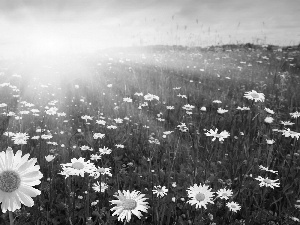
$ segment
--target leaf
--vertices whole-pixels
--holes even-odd
[[[101,214],[97,211],[96,210],[92,212],[92,215],[97,217],[101,218]]]
[[[280,198],[271,203],[270,206],[272,206],[272,205],[277,203],[278,202],[282,199],[284,198],[282,197],[280,197]],[[273,198],[274,200],[274,197]]]

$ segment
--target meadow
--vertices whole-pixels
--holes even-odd
[[[242,46],[204,49],[159,46],[155,47],[117,49],[90,54],[73,56],[27,57],[0,61],[0,201],[1,207],[0,224],[28,225],[33,224],[43,225],[150,224],[160,225],[177,224],[213,225],[230,224],[299,224],[300,219],[300,143],[300,71],[295,60],[300,50],[296,48],[270,48]]]

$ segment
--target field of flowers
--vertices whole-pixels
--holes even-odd
[[[161,47],[114,50],[87,55],[42,58],[4,59],[0,61],[0,173],[0,224],[35,225],[153,224],[157,225],[180,224],[211,225],[234,224],[299,224],[300,210],[300,70],[294,65],[295,55],[299,54],[299,49],[284,49],[244,48],[213,50]]]

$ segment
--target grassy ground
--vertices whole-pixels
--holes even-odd
[[[300,214],[295,205],[300,193],[299,177],[300,153],[299,137],[300,133],[299,118],[293,118],[290,114],[300,110],[300,71],[288,63],[293,50],[275,51],[260,49],[237,48],[231,51],[213,51],[194,49],[147,48],[143,49],[126,49],[84,56],[53,58],[20,59],[12,61],[2,61],[0,73],[3,83],[11,83],[0,87],[0,103],[8,104],[0,108],[1,116],[1,149],[12,147],[15,151],[19,149],[35,158],[43,175],[41,184],[35,187],[43,192],[34,199],[35,205],[14,211],[15,224],[122,224],[110,209],[114,206],[110,201],[118,199],[114,196],[118,190],[138,191],[145,195],[149,207],[139,220],[134,214],[128,224],[296,224]],[[89,160],[98,167],[109,168],[112,175],[103,174],[95,178],[86,173],[84,177],[77,176],[66,177],[60,174],[63,170],[61,164],[70,163],[72,158]],[[15,145],[8,132],[28,134],[27,144]],[[246,99],[243,94],[253,90],[265,95],[264,102]],[[190,196],[186,190],[195,184],[207,185],[200,191],[204,196],[204,201],[196,192]],[[219,133],[226,130],[229,135],[222,140],[206,135],[217,129]],[[157,185],[164,186],[169,190],[158,197],[153,191]],[[232,191],[225,200],[219,197],[216,192],[225,188]],[[107,189],[94,190],[93,186],[97,181],[107,183]],[[189,202],[193,196],[203,207],[197,208]],[[99,149],[106,147],[113,151],[109,154],[100,154]],[[8,223],[8,214],[2,214],[2,224]],[[47,110],[55,106],[58,110],[51,116]],[[102,139],[92,137],[96,133],[106,134]],[[231,207],[228,202],[238,203],[241,209]],[[44,156],[55,155],[54,160],[48,162]],[[52,139],[43,139],[42,134],[52,134]],[[91,155],[101,155],[101,159],[91,160]],[[275,119],[270,123],[264,122],[267,116]],[[281,121],[291,121],[293,125],[283,125]],[[144,98],[148,93],[152,94],[152,100]],[[91,150],[82,150],[81,146],[88,146]],[[241,110],[237,107],[249,107],[249,110]],[[229,111],[218,113],[219,108]],[[273,140],[274,144],[268,144],[266,140]],[[127,96],[133,102],[125,102]],[[191,110],[184,109],[189,103]],[[288,128],[296,133],[287,133]],[[7,116],[8,111],[16,115]],[[264,108],[274,110],[273,114]],[[273,182],[280,184],[273,188]],[[210,199],[209,192],[215,192]],[[262,181],[256,180],[261,175]],[[40,110],[34,113],[32,109]]]

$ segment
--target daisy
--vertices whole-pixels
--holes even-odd
[[[51,109],[46,110],[46,114],[51,115],[55,115],[57,112],[58,108],[54,107],[49,108]]]
[[[175,131],[164,131],[163,134],[168,135],[174,132]]]
[[[226,113],[227,112],[229,111],[221,108],[218,108],[217,113],[222,114]]]
[[[271,117],[266,117],[264,120],[264,122],[269,124],[273,122],[275,120]]]
[[[290,114],[292,118],[296,118],[300,117],[300,112],[296,111],[297,112],[291,113]]]
[[[167,106],[165,107],[169,110],[174,110],[176,108],[173,106]]]
[[[187,104],[182,107],[182,108],[186,110],[191,110],[195,108],[195,106]]]
[[[264,178],[260,176],[256,177],[258,178],[254,178],[262,183],[259,184],[261,188],[262,186],[271,187],[273,190],[274,188],[275,187],[279,187],[280,183],[275,183],[280,179],[272,180],[267,177],[268,178]]]
[[[265,111],[270,114],[274,114],[274,111],[268,108],[265,108]]]
[[[100,185],[98,180],[96,184],[95,182],[92,187],[96,192],[103,192],[101,193],[105,192],[105,191],[108,187],[109,186],[105,183],[103,182],[102,181]]]
[[[143,95],[142,91],[141,93],[137,93],[137,92],[133,95],[142,96],[143,96]]]
[[[129,97],[123,98],[123,101],[126,102],[131,103],[132,101],[133,100]]]
[[[113,120],[117,123],[123,123],[123,119],[119,118]]]
[[[298,140],[300,136],[300,133],[299,133],[292,131],[288,128],[289,129],[283,130],[281,131],[285,137],[289,137],[296,138]]]
[[[124,148],[125,146],[121,144],[116,144],[116,146],[115,144],[116,148]]]
[[[180,90],[182,88],[180,87],[177,87],[173,88],[173,90]]]
[[[15,134],[16,133],[10,132],[5,132],[2,134],[8,137],[13,137]]]
[[[15,133],[13,137],[12,138],[13,142],[14,140],[14,144],[20,145],[23,144],[27,144],[27,139],[28,141],[29,137],[27,133],[22,133],[18,132],[20,133]]]
[[[216,192],[216,194],[217,194],[219,198],[228,200],[230,196],[231,197],[233,194],[234,193],[230,190],[228,190],[225,188],[223,189],[221,189]]]
[[[30,139],[37,140],[41,137],[39,136],[34,136]]]
[[[117,129],[117,126],[112,125],[110,125],[106,127],[108,128],[106,129]]]
[[[219,100],[214,100],[213,103],[221,104],[222,102]]]
[[[231,201],[233,202],[229,202],[225,205],[230,209],[230,211],[236,212],[240,210],[241,208],[241,207],[238,203]]]
[[[110,173],[111,168],[107,168],[99,167],[91,174],[92,177],[93,175],[95,179],[99,178],[101,176],[99,175],[104,175],[106,174],[111,177],[112,177],[111,171]]]
[[[80,117],[87,122],[87,120],[92,120],[92,117],[87,115],[82,116]]]
[[[33,113],[38,113],[41,112],[37,109],[31,109],[30,111]]]
[[[144,99],[147,101],[151,101],[155,99],[159,101],[159,97],[155,95],[151,94],[148,93],[148,94],[144,96]]]
[[[43,134],[42,136],[41,134],[41,139],[51,139],[53,136],[50,134]]]
[[[154,186],[155,190],[151,190],[153,191],[153,194],[157,194],[157,197],[165,197],[163,196],[167,195],[168,189],[167,190],[165,186],[161,187],[159,184],[158,186]]]
[[[294,124],[295,124],[295,123],[288,121],[281,121],[280,123],[284,125],[285,126],[290,126]]]
[[[181,123],[181,124],[177,126],[181,132],[187,132],[188,130],[188,128],[185,123]]]
[[[106,123],[106,121],[102,120],[96,120],[96,123],[100,125],[105,125]]]
[[[13,149],[9,148],[5,151],[0,151],[0,200],[2,212],[4,213],[8,210],[12,212],[16,210],[21,208],[21,203],[31,208],[34,204],[32,197],[36,197],[36,196],[41,194],[41,192],[33,187],[34,186],[40,184],[40,180],[43,176],[39,169],[41,168],[37,165],[35,165],[38,159],[34,158],[28,160],[30,155],[26,153],[22,158],[22,153],[19,149],[14,156]]]
[[[95,133],[93,136],[94,139],[99,139],[97,138],[103,139],[105,135],[106,134],[99,133]]]
[[[244,97],[248,99],[253,100],[256,102],[259,101],[264,102],[265,98],[265,95],[263,93],[259,93],[253,90],[252,91],[246,92],[244,95]]]
[[[270,145],[274,144],[276,142],[272,139],[266,139],[267,144]]]
[[[79,148],[83,151],[90,150],[88,151],[93,151],[93,149],[88,146],[84,145]]]
[[[270,170],[269,171],[268,167],[265,167],[261,165],[259,167],[260,171],[261,170],[273,173],[278,175],[278,171]]]
[[[94,161],[99,160],[101,159],[101,155],[93,154],[91,154],[90,159],[92,160],[96,160]]]
[[[300,204],[300,200],[295,201],[298,203],[295,204],[295,208],[300,209],[300,205],[298,204]]]
[[[299,220],[297,217],[294,217],[290,216],[289,218],[295,222],[300,222],[300,218]]]
[[[26,115],[29,114],[29,111],[20,111],[20,114],[24,115],[22,114]]]
[[[65,117],[66,115],[67,114],[63,112],[61,113],[57,113],[57,116],[60,117]]]
[[[106,147],[102,147],[104,148],[99,148],[100,153],[101,155],[105,154],[109,154],[113,151],[112,150]]]
[[[55,157],[54,155],[47,155],[49,156],[45,156],[45,158],[47,162],[51,162]]]
[[[219,134],[217,133],[218,129],[216,128],[214,132],[211,128],[206,134],[205,132],[206,136],[211,136],[213,137],[212,141],[215,141],[216,138],[219,138],[219,141],[224,141],[224,138],[226,138],[230,136],[230,134],[225,130],[223,131]]]
[[[185,95],[178,94],[177,96],[182,98],[186,98],[187,100],[187,96]]]
[[[118,198],[118,200],[112,200],[110,201],[111,203],[117,205],[112,208],[111,207],[111,211],[116,211],[111,215],[118,215],[118,221],[124,221],[125,218],[128,223],[131,219],[132,214],[136,215],[140,220],[142,215],[140,211],[147,213],[147,210],[149,207],[145,201],[148,198],[144,198],[145,194],[142,194],[138,191],[132,191],[131,194],[129,190],[123,190],[123,194],[119,189],[118,191],[118,195],[114,195],[114,197]]]
[[[205,112],[207,111],[206,106],[205,108],[204,106],[200,108],[200,111]]]
[[[67,179],[70,175],[73,176],[75,176],[73,175],[84,177],[84,174],[87,173],[91,174],[95,172],[96,168],[93,163],[90,163],[90,161],[84,161],[84,158],[81,157],[78,159],[75,158],[71,159],[71,163],[61,164],[63,171],[60,173],[58,174],[65,175]]]
[[[200,183],[199,187],[197,184],[194,184],[194,186],[192,186],[187,189],[188,195],[188,196],[190,199],[188,202],[192,205],[196,205],[196,208],[201,208],[202,206],[206,209],[208,208],[205,206],[209,203],[213,204],[213,202],[212,200],[214,192],[211,192],[211,189],[209,189],[209,186],[203,185],[203,187]]]

